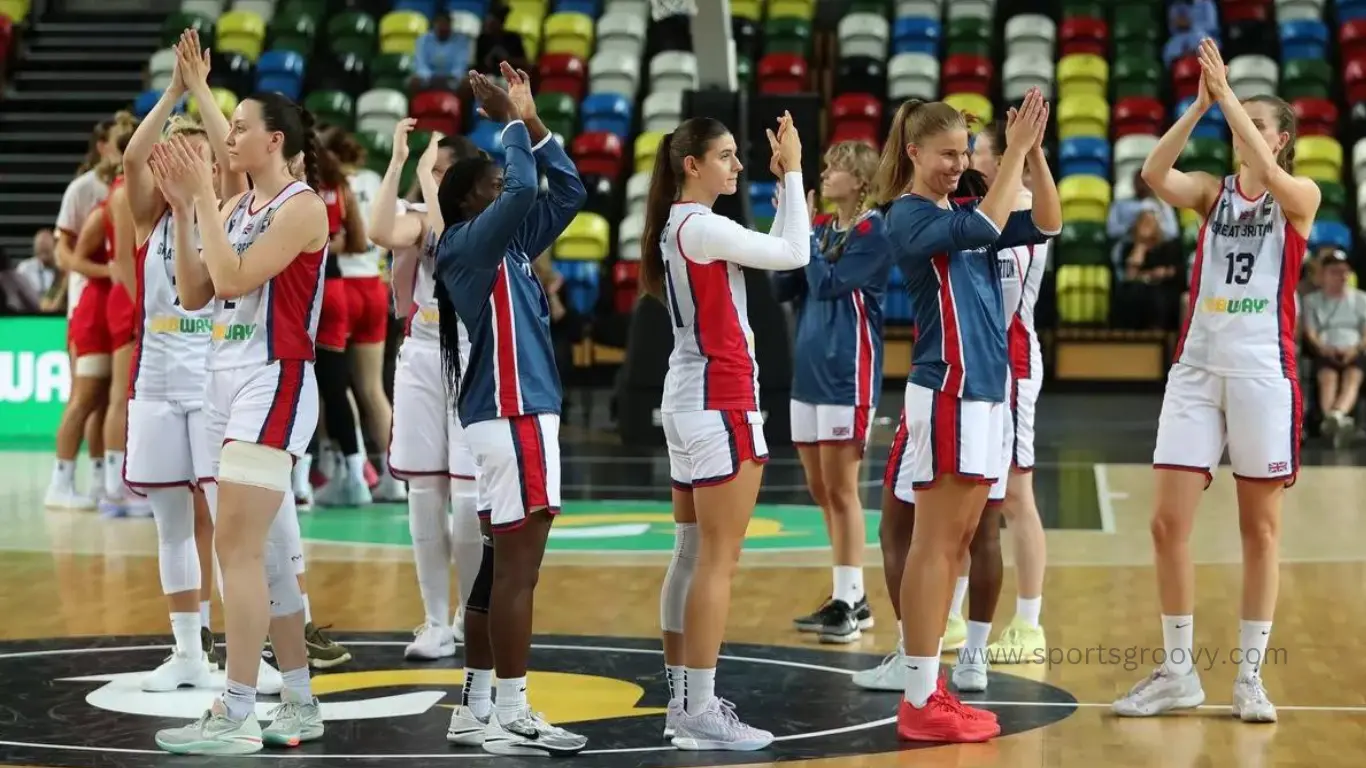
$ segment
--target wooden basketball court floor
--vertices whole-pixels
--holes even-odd
[[[829,768],[907,766],[1357,766],[1366,747],[1366,656],[1359,648],[1366,629],[1366,518],[1358,501],[1366,491],[1359,455],[1306,452],[1307,466],[1285,507],[1281,598],[1264,676],[1282,717],[1277,725],[1246,725],[1231,719],[1228,707],[1236,665],[1227,658],[1237,639],[1240,552],[1232,480],[1222,473],[1206,495],[1191,548],[1198,565],[1197,641],[1207,655],[1201,668],[1208,704],[1192,714],[1124,721],[1109,714],[1108,703],[1149,672],[1161,641],[1148,531],[1153,400],[1129,409],[1122,400],[1045,398],[1038,484],[1049,531],[1049,564],[1043,613],[1052,659],[1048,665],[997,666],[983,702],[999,714],[1007,734],[986,745],[902,747],[893,734],[896,695],[855,690],[846,675],[875,662],[895,645],[895,621],[883,589],[873,513],[865,576],[878,625],[850,647],[820,646],[789,623],[829,593],[828,553],[821,546],[819,512],[803,507],[800,469],[789,452],[776,451],[736,585],[718,687],[748,720],[783,736],[768,753],[677,753],[660,740],[663,677],[657,648],[658,590],[668,556],[667,467],[663,459],[577,437],[566,427],[564,474],[568,504],[538,590],[531,693],[534,706],[590,735],[590,752],[575,759],[590,766],[760,765],[795,760]],[[0,764],[40,766],[228,765],[230,759],[175,758],[156,752],[150,734],[174,715],[194,717],[213,691],[138,696],[134,674],[157,665],[169,643],[151,520],[106,520],[93,513],[49,512],[40,505],[51,461],[45,450],[0,453]],[[400,506],[358,511],[315,511],[304,521],[312,613],[356,658],[314,678],[330,722],[322,744],[249,758],[283,764],[400,766],[455,760],[514,766],[522,761],[448,749],[441,734],[460,681],[460,658],[426,666],[404,663],[401,648],[423,616]],[[866,463],[865,498],[874,511],[889,430],[883,428]],[[1013,613],[1014,577],[1008,567],[996,628]],[[215,599],[214,629],[221,632],[221,611]]]

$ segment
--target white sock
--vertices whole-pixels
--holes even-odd
[[[492,709],[492,688],[493,670],[486,670],[466,668],[464,685],[462,693],[462,703],[469,707],[475,716],[482,719],[488,717]]]
[[[67,489],[74,489],[75,461],[69,460],[57,459],[54,464],[51,481],[52,486]]]
[[[366,458],[364,454],[360,454],[350,455],[345,457],[345,461],[348,473],[352,477],[364,483],[364,469]]]
[[[99,491],[104,487],[105,471],[105,460],[103,456],[97,457],[91,456],[91,482],[89,491],[89,495],[98,497],[102,495]]]
[[[306,623],[312,623],[311,607],[308,595],[303,593],[302,598]]]
[[[959,651],[958,658],[961,663],[977,665],[987,664],[986,648],[992,625],[990,622],[980,622],[969,620],[966,623],[966,642],[964,647]]]
[[[498,679],[497,684],[496,708],[500,722],[509,723],[524,716],[527,706],[527,697],[526,693],[527,677],[508,679]]]
[[[1166,659],[1164,665],[1169,672],[1176,675],[1183,675],[1191,673],[1193,668],[1192,658],[1193,648],[1193,615],[1174,616],[1162,615],[1162,621]]]
[[[1016,613],[1015,616],[1016,620],[1031,628],[1035,628],[1039,626],[1039,618],[1041,610],[1042,598],[1042,597],[1029,598],[1017,597]]]
[[[930,696],[934,693],[938,677],[939,657],[922,657],[904,656],[902,662],[906,668],[906,680],[904,694],[904,699],[913,706],[917,708],[923,707]]]
[[[686,712],[690,715],[697,715],[703,712],[714,697],[716,668],[702,669],[687,667],[685,672],[684,696]]]
[[[311,703],[313,698],[311,689],[310,667],[306,664],[298,669],[280,671],[284,686],[282,694],[282,699],[298,703]]]
[[[962,608],[967,594],[969,582],[968,577],[965,576],[957,578],[955,585],[950,611],[950,615],[962,617]]]
[[[176,652],[181,655],[196,658],[202,656],[203,652],[200,636],[200,615],[194,612],[178,613],[172,612],[169,617],[176,646]]]
[[[1266,654],[1266,650],[1272,625],[1271,621],[1259,621],[1241,620],[1240,625],[1240,639],[1239,646],[1242,656],[1239,667],[1239,677],[1254,677],[1258,676]]]
[[[419,477],[411,483],[408,498],[408,511],[410,535],[412,541],[418,582],[428,624],[442,626],[450,615],[450,588],[451,542],[446,509],[449,481],[443,477]]]
[[[205,600],[200,602],[199,612],[200,618],[201,627],[211,627],[210,619],[211,617],[211,601]]]
[[[835,565],[833,569],[833,599],[845,602],[852,607],[864,597],[863,571],[861,567]]]
[[[450,506],[452,511],[449,521],[450,533],[450,557],[455,563],[460,605],[464,605],[471,593],[484,555],[484,539],[480,530],[474,480],[451,480]]]
[[[125,494],[123,490],[123,475],[125,459],[125,452],[111,450],[106,452],[106,461],[103,481],[106,494],[112,498],[123,498]]]
[[[228,678],[222,701],[228,717],[235,721],[240,722],[253,713],[256,699],[256,689]]]
[[[685,669],[682,665],[666,665],[666,673],[669,684],[670,700],[682,700],[684,697]]]

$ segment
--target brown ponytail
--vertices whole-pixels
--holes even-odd
[[[916,99],[910,99],[903,103],[896,112],[882,154],[874,184],[873,203],[877,206],[886,205],[906,191],[910,187],[914,177],[914,166],[907,149],[909,145],[922,143],[928,137],[956,128],[966,128],[967,120],[962,112],[943,102],[926,102]]]

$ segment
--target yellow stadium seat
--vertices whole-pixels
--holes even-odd
[[[1111,277],[1111,268],[1099,265],[1063,265],[1057,269],[1055,289],[1059,320],[1069,324],[1094,324],[1107,323],[1109,316]]]
[[[1335,182],[1341,183],[1344,157],[1343,148],[1337,140],[1326,136],[1306,136],[1296,140],[1295,151],[1294,172],[1318,181]]]
[[[605,260],[610,249],[610,226],[605,218],[598,214],[589,212],[579,212],[555,242],[554,251],[554,258],[562,260],[599,261]]]
[[[1069,222],[1081,221],[1106,222],[1112,195],[1110,184],[1106,179],[1096,176],[1078,174],[1066,177],[1058,183],[1064,221]]]
[[[0,14],[9,18],[16,26],[25,20],[29,13],[31,5],[31,0],[0,0]]]
[[[1103,97],[1092,94],[1083,94],[1060,99],[1057,108],[1057,116],[1060,138],[1091,137],[1108,138],[1109,128],[1110,107]]]
[[[413,54],[416,48],[417,40],[428,31],[429,26],[427,18],[421,14],[413,11],[393,11],[383,17],[380,24],[380,51],[386,54]]]
[[[534,60],[538,58],[541,41],[541,25],[542,17],[538,15],[534,16],[514,10],[509,13],[505,25],[505,30],[519,34],[522,38],[525,50],[528,58]]]
[[[1202,214],[1194,209],[1182,208],[1178,213],[1181,230],[1187,230],[1197,229],[1203,224]]]
[[[543,21],[548,13],[548,6],[546,0],[513,0],[507,4],[510,11],[522,14],[528,17]]]
[[[657,152],[664,135],[660,132],[642,132],[637,138],[634,145],[634,172],[651,173]]]
[[[814,3],[807,0],[770,0],[768,8],[768,18],[793,18],[811,20],[814,15]]]
[[[1108,64],[1104,58],[1093,54],[1071,54],[1063,57],[1058,63],[1056,70],[1056,77],[1059,87],[1059,99],[1065,99],[1075,96],[1088,94],[1103,98],[1106,96],[1108,83]]]
[[[238,103],[238,99],[232,91],[224,88],[212,88],[211,92],[221,113],[230,119]],[[193,117],[200,118],[200,108],[195,98],[191,96],[188,101],[187,106],[189,112]]]
[[[945,96],[943,101],[956,109],[971,115],[984,125],[991,123],[993,116],[993,109],[992,102],[984,96],[973,93],[956,93]]]
[[[572,12],[561,12],[552,14],[544,20],[544,52],[549,53],[559,53],[570,54],[586,61],[592,56],[594,45],[594,27],[592,18],[585,14]]]
[[[763,17],[762,3],[758,0],[732,0],[731,5],[731,11],[732,17],[748,19],[757,23],[761,21]]]
[[[266,25],[262,17],[253,12],[241,10],[232,10],[222,14],[217,21],[215,50],[239,53],[254,62],[259,59],[266,35]]]

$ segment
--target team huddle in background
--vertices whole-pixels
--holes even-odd
[[[114,507],[151,510],[175,650],[142,684],[148,692],[211,686],[220,657],[208,628],[208,594],[217,583],[225,611],[224,693],[196,722],[157,733],[160,748],[180,754],[244,754],[321,739],[325,725],[309,674],[351,658],[312,624],[297,509],[313,501],[310,465],[321,423],[340,455],[318,500],[333,505],[406,500],[425,618],[404,654],[413,661],[451,657],[464,642],[464,684],[446,735],[451,744],[503,755],[574,755],[587,738],[549,723],[528,704],[527,681],[537,576],[561,498],[559,424],[563,396],[550,331],[550,304],[534,265],[586,201],[574,164],[538,117],[528,75],[504,63],[500,79],[468,74],[481,114],[502,124],[503,165],[459,137],[434,136],[418,161],[416,202],[399,199],[411,120],[398,123],[389,169],[378,181],[357,182],[347,138],[276,92],[251,95],[228,117],[207,109],[202,124],[171,115],[184,93],[208,104],[208,57],[193,30],[181,37],[173,83],[140,125],[121,118],[99,129],[100,164],[71,184],[59,224],[86,280],[69,323],[76,384],[60,429],[49,506],[93,507],[75,488],[74,461],[86,427],[95,423],[107,449],[95,489]],[[820,214],[802,176],[802,138],[786,113],[768,130],[778,212],[767,234],[713,213],[717,197],[736,193],[742,167],[732,130],[712,118],[688,118],[661,142],[651,176],[641,257],[641,299],[664,304],[674,332],[662,405],[677,541],[661,587],[660,626],[670,696],[662,735],[679,750],[763,750],[776,736],[744,722],[716,689],[716,671],[737,563],[768,459],[743,268],[772,271],[775,292],[797,310],[791,436],[833,543],[831,598],[794,625],[828,643],[851,643],[874,622],[863,579],[864,516],[857,488],[883,377],[883,301],[893,265],[905,274],[916,330],[910,378],[885,473],[879,544],[901,640],[881,665],[853,676],[859,688],[902,692],[896,732],[906,741],[984,741],[1001,733],[995,713],[963,704],[953,692],[985,692],[992,664],[1043,662],[1044,535],[1033,493],[1034,417],[1044,371],[1033,315],[1051,238],[1063,228],[1060,200],[1043,148],[1050,107],[1036,88],[998,124],[977,127],[950,105],[911,100],[898,109],[882,154],[857,141],[833,145],[824,156]],[[1293,356],[1294,286],[1318,200],[1317,186],[1287,172],[1295,116],[1277,99],[1236,100],[1216,48],[1205,44],[1200,96],[1148,157],[1143,176],[1166,202],[1207,213],[1191,284],[1199,299],[1275,296],[1276,312],[1228,315],[1193,312],[1183,331],[1163,404],[1154,461],[1158,503],[1153,522],[1167,660],[1113,706],[1118,715],[1143,716],[1199,705],[1205,696],[1191,663],[1193,578],[1186,542],[1197,501],[1229,444],[1244,525],[1243,667],[1234,688],[1234,714],[1250,722],[1276,719],[1259,674],[1275,607],[1280,498],[1297,473],[1300,401]],[[1232,128],[1240,168],[1225,180],[1172,169],[1198,118],[1217,103]],[[1013,621],[988,644],[1002,581],[1001,516],[1013,537],[1019,590]],[[394,312],[406,318],[389,407],[381,376],[389,299],[378,265],[389,252]],[[383,458],[367,461],[352,398]],[[257,693],[280,696],[264,726],[255,715]],[[938,673],[943,650],[959,651],[950,676]]]

